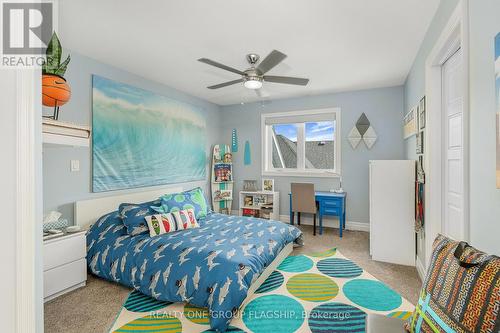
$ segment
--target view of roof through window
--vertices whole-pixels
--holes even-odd
[[[334,141],[335,125],[335,121],[324,121],[320,122],[305,122],[305,167],[309,169],[334,169],[334,150],[335,146]],[[272,158],[274,168],[297,168],[297,137],[298,131],[297,124],[276,124],[271,126],[274,133]]]

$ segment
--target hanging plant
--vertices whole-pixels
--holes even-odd
[[[67,103],[71,96],[71,88],[63,77],[70,61],[70,55],[61,63],[62,49],[61,45],[56,33],[54,32],[46,50],[46,59],[42,66],[42,102],[44,106],[54,107],[54,113],[53,118],[57,121],[59,112],[59,107]]]

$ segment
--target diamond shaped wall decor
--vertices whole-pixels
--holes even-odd
[[[371,124],[364,112],[357,121],[355,125],[351,130],[348,135],[348,139],[353,149],[355,149],[359,144],[361,140],[363,140],[367,148],[371,149],[377,140],[377,135]]]

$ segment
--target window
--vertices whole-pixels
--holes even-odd
[[[340,109],[324,109],[322,110],[312,110],[282,113],[262,114],[263,157],[263,175],[316,176],[325,176],[340,175]]]

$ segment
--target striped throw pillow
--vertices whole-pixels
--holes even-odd
[[[178,211],[170,213],[149,215],[145,217],[149,230],[150,237],[158,236],[159,235],[176,231],[200,227],[194,215],[194,209],[189,209],[187,210]]]

